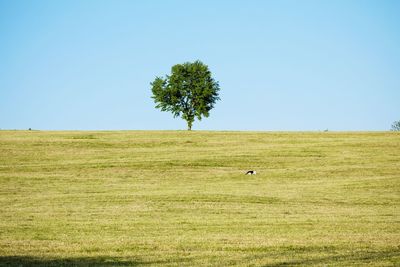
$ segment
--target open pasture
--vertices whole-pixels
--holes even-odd
[[[72,131],[0,131],[0,265],[5,266],[218,266],[290,266],[297,265],[350,266],[400,266],[400,134],[393,132],[299,132],[293,133],[277,132],[97,131],[92,132]],[[244,175],[246,170],[256,169],[258,175]]]

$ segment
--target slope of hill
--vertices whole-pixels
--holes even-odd
[[[95,265],[110,266],[152,265],[191,266],[208,265],[225,266],[347,265],[400,265],[400,134],[392,132],[317,133],[313,132],[286,133],[272,132],[103,131],[91,132],[0,131],[0,265],[81,266]],[[257,175],[243,175],[249,169],[257,170]]]

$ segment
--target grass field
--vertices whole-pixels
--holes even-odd
[[[356,133],[321,132],[317,133],[144,131],[93,132],[0,131],[0,266],[152,266],[291,266],[295,265],[344,266],[400,266],[400,134],[392,132]],[[243,173],[250,169],[257,170],[257,175],[247,176]]]

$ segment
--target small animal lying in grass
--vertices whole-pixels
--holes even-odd
[[[250,170],[246,172],[246,175],[256,175],[256,171],[252,170]]]

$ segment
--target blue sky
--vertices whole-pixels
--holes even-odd
[[[0,129],[95,130],[139,129],[143,130],[186,129],[185,122],[155,108],[151,97],[150,82],[157,76],[168,74],[172,65],[199,59],[208,65],[221,88],[219,101],[211,112],[210,117],[194,123],[193,130],[388,130],[393,121],[400,119],[400,1],[354,1],[221,1],[102,1],[96,0],[40,1],[0,0]]]

